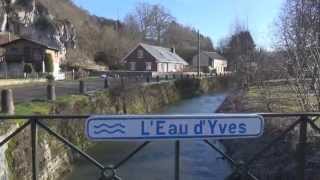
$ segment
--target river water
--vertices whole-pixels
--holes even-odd
[[[117,173],[123,180],[167,180],[174,179],[174,141],[153,141],[126,163],[120,167]],[[216,152],[208,147],[205,143],[200,140],[188,140],[180,142],[180,150],[181,154],[180,159],[180,180],[222,180],[231,173],[231,169],[227,161],[226,161]],[[182,114],[205,113],[209,113],[214,112],[225,99],[225,94],[213,94],[211,95],[205,95],[191,99],[182,101],[177,104],[169,106],[160,113],[162,114]],[[124,157],[134,149],[139,146],[142,142],[100,142],[89,151],[90,156],[91,155],[104,165],[114,164]],[[63,180],[99,180],[100,171],[84,159],[81,159],[76,161],[72,172]],[[210,141],[223,149],[223,146],[217,141]]]

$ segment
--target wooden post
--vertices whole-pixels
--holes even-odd
[[[124,78],[125,77],[121,76],[121,87],[124,88]]]
[[[157,83],[158,82],[160,82],[160,77],[158,75],[156,78]]]
[[[109,88],[109,85],[108,78],[107,76],[104,80],[104,87],[105,89]]]
[[[149,83],[150,82],[150,78],[149,74],[146,78],[146,82]]]
[[[47,100],[51,101],[55,101],[56,100],[56,96],[55,87],[53,84],[49,83],[47,86]]]
[[[1,107],[2,113],[4,113],[8,114],[13,115],[15,110],[14,104],[13,93],[11,89],[5,89],[1,91]]]
[[[79,83],[79,90],[80,94],[85,94],[86,92],[86,88],[84,80],[80,80]]]

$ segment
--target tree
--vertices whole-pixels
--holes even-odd
[[[24,73],[28,74],[32,73],[33,69],[32,64],[25,64],[24,67]]]
[[[242,85],[248,86],[248,84],[254,80],[254,73],[256,70],[257,65],[258,53],[256,50],[254,41],[249,30],[247,30],[238,25],[235,30],[234,34],[220,42],[219,51],[223,53],[223,57],[224,55],[228,60],[228,69],[236,73],[236,77],[238,78],[238,82]]]
[[[151,14],[152,34],[153,34],[152,36],[156,38],[159,45],[160,45],[162,40],[163,40],[163,33],[165,32],[169,25],[174,19],[168,11],[167,9],[166,9],[162,6],[158,4],[159,5],[153,5],[152,9],[151,10]]]
[[[163,34],[167,29],[169,25],[174,19],[167,9],[163,6],[158,4],[154,5],[152,5],[148,3],[138,3],[136,6],[135,11],[132,13],[128,14],[125,21],[130,29],[134,29],[135,32],[138,28],[141,33],[144,40],[145,39],[149,39],[156,40],[159,45],[163,39]]]
[[[98,51],[95,55],[94,60],[97,64],[104,65],[111,65],[110,60],[108,56],[105,52],[101,51],[99,53]]]
[[[50,54],[46,54],[45,57],[45,61],[44,59],[45,65],[45,72],[50,73],[52,73],[54,71],[54,67],[52,55]]]
[[[311,0],[307,1],[303,0],[287,0],[284,6],[277,25],[278,29],[279,48],[283,49],[286,53],[288,65],[286,69],[288,81],[293,89],[296,93],[299,104],[302,111],[320,111],[320,57],[320,13],[320,3],[316,0]]]
[[[31,74],[33,70],[32,64],[26,64],[25,63],[24,68],[25,77],[28,78],[28,74]]]

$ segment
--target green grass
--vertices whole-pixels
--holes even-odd
[[[52,104],[48,102],[28,102],[24,103],[21,103],[16,105],[16,115],[34,115],[38,114],[41,115],[45,115],[49,114],[51,110]]]

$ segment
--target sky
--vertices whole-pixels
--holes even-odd
[[[258,47],[263,47],[272,50],[275,31],[275,22],[279,14],[284,1],[285,0],[142,0],[73,0],[77,5],[95,15],[113,19],[118,19],[123,20],[126,15],[134,10],[136,4],[140,2],[147,2],[151,4],[160,4],[167,8],[172,15],[176,18],[179,23],[190,26],[196,29],[199,29],[201,33],[212,38],[215,47],[219,41],[232,33],[235,22],[239,22],[248,27]]]

